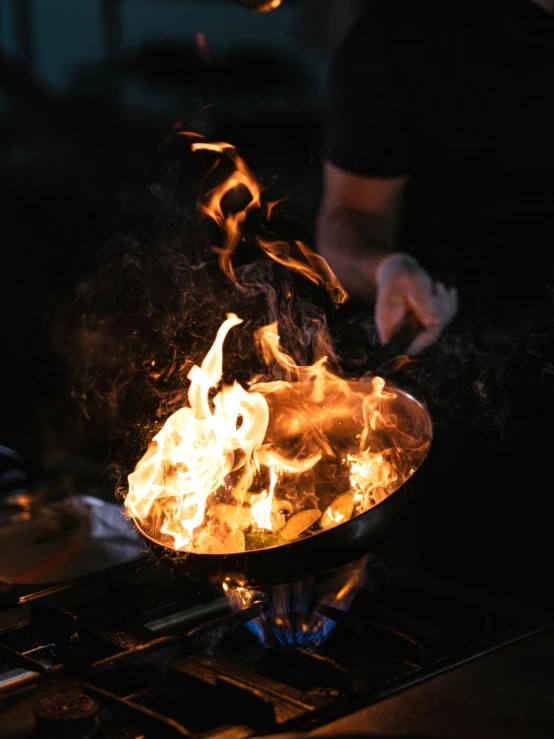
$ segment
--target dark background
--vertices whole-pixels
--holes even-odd
[[[107,241],[122,229],[136,229],[159,205],[150,187],[163,179],[163,163],[174,158],[185,166],[180,182],[187,182],[185,147],[170,149],[161,145],[175,121],[235,144],[265,183],[279,181],[280,193],[290,196],[299,215],[309,225],[317,205],[320,173],[320,114],[322,83],[330,56],[349,21],[348,2],[287,2],[274,13],[254,15],[230,0],[170,0],[159,2],[147,0],[0,0],[0,189],[3,233],[0,332],[2,343],[2,405],[0,441],[37,458],[61,452],[76,440],[73,414],[71,366],[60,359],[60,345],[72,340],[57,328],[56,318],[71,305],[76,285],[99,269],[97,259]],[[183,205],[192,205],[197,182],[192,176],[180,195]],[[197,39],[203,33],[205,48]]]
[[[275,197],[289,197],[279,216],[283,233],[313,242],[313,226],[321,185],[323,81],[330,59],[353,14],[346,0],[284,0],[283,7],[266,15],[253,15],[231,0],[0,0],[0,184],[2,255],[0,300],[1,384],[0,444],[15,448],[39,466],[53,467],[69,455],[92,458],[102,468],[117,461],[128,436],[132,443],[124,467],[135,461],[148,433],[144,389],[122,395],[119,377],[145,376],[143,365],[155,356],[171,364],[171,346],[162,347],[167,316],[176,319],[162,293],[172,282],[172,265],[180,253],[192,253],[206,235],[187,225],[202,174],[182,139],[162,146],[174,122],[234,144]],[[408,366],[397,381],[429,402],[437,433],[431,456],[415,482],[425,489],[418,536],[427,564],[465,579],[516,591],[524,585],[535,594],[550,565],[547,465],[550,435],[541,428],[552,393],[552,365],[542,351],[552,325],[552,299],[529,329],[524,315],[519,325],[456,323],[421,362]],[[359,328],[338,331],[340,352],[362,354],[376,336],[367,313]],[[96,334],[80,321],[87,312],[99,312],[106,319]],[[134,336],[145,323],[153,341],[134,342]],[[195,345],[199,353],[213,331],[204,326]],[[141,290],[153,300],[152,320],[140,300]],[[83,357],[97,366],[90,375],[83,367]],[[160,263],[160,278],[150,278]]]

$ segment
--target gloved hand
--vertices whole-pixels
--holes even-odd
[[[413,357],[436,341],[443,330],[456,314],[458,306],[458,295],[455,288],[448,289],[440,282],[434,283],[431,277],[418,263],[413,257],[408,254],[398,252],[386,256],[379,265],[376,272],[377,292],[375,314],[377,332],[382,343],[386,343],[398,330],[410,312],[422,326],[422,331],[415,339],[406,352]]]

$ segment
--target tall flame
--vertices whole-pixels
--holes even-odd
[[[222,385],[224,343],[229,333],[243,322],[236,314],[228,313],[201,365],[189,370],[188,405],[171,415],[156,435],[130,477],[125,507],[146,536],[171,550],[211,554],[226,554],[286,544],[341,524],[377,504],[403,484],[423,459],[430,441],[429,429],[411,425],[396,394],[378,376],[361,384],[346,381],[330,371],[325,355],[309,366],[299,366],[281,345],[278,322],[258,329],[253,336],[267,365],[285,379],[268,382],[251,382],[248,391],[237,382]],[[233,608],[242,608],[261,598],[268,606],[263,615],[247,624],[263,641],[310,648],[321,644],[335,624],[316,610],[323,604],[346,610],[363,582],[362,563],[357,568],[339,576],[330,591],[315,596],[312,581],[273,588],[265,594],[228,581],[223,586]],[[231,165],[218,184],[200,195],[199,209],[219,226],[222,245],[215,247],[224,274],[239,287],[232,260],[243,236],[242,227],[251,212],[257,211],[268,223],[277,201],[263,203],[263,189],[235,148],[225,142],[206,142],[202,136],[176,128],[171,132],[191,137],[191,149],[219,155],[208,176]],[[257,237],[257,245],[271,259],[326,288],[334,302],[343,303],[348,296],[325,261],[302,243]],[[242,191],[248,197],[245,206],[232,210],[228,195]],[[319,338],[319,356],[331,349],[322,332]],[[281,0],[271,0],[267,6],[276,7]]]
[[[310,366],[300,367],[281,349],[276,325],[265,326],[257,335],[267,361],[274,361],[286,369],[289,380],[253,384],[247,392],[240,384],[223,385],[211,400],[212,393],[220,386],[223,370],[223,345],[228,332],[242,322],[235,314],[228,314],[201,366],[194,366],[189,373],[188,407],[179,408],[166,422],[130,476],[126,507],[148,536],[173,549],[208,553],[226,553],[280,544],[306,534],[335,526],[376,504],[402,484],[413,471],[427,448],[429,438],[412,438],[397,427],[397,417],[389,410],[396,397],[378,376],[359,389],[330,372],[323,359]],[[256,532],[272,533],[273,538],[260,538]]]
[[[255,209],[261,208],[261,189],[255,177],[237,151],[235,147],[225,142],[195,142],[190,145],[193,152],[203,150],[225,154],[234,166],[232,172],[216,187],[205,195],[205,200],[199,202],[199,209],[217,223],[222,233],[223,241],[222,247],[214,247],[214,251],[219,254],[220,266],[223,272],[236,283],[237,282],[232,263],[232,257],[241,237],[241,227],[250,212]],[[225,196],[242,185],[248,192],[250,199],[246,206],[236,212],[224,213],[223,202]]]
[[[251,211],[262,209],[262,187],[246,163],[231,144],[223,142],[194,141],[191,145],[192,152],[203,151],[213,152],[227,158],[231,166],[231,171],[221,182],[206,193],[202,193],[198,205],[199,209],[219,226],[222,236],[222,246],[212,248],[219,256],[220,266],[225,275],[240,287],[233,268],[232,258],[242,236],[242,226]],[[272,260],[298,272],[314,283],[323,285],[336,303],[344,303],[348,297],[346,292],[324,259],[313,251],[303,242],[296,240],[291,244],[278,239],[270,240],[256,237],[256,243]],[[235,211],[225,212],[223,202],[226,196],[240,188],[244,188],[248,194],[249,200],[245,206]],[[270,220],[273,208],[279,201],[267,204],[265,211],[266,223]],[[184,131],[177,131],[176,133],[197,139],[200,135]],[[210,173],[219,166],[217,161]]]
[[[190,407],[180,409],[170,417],[159,433],[154,437],[152,445],[129,478],[129,492],[125,502],[132,515],[143,521],[161,503],[164,512],[159,532],[174,538],[174,549],[180,550],[198,546],[194,541],[194,533],[205,522],[207,502],[210,496],[225,486],[226,478],[231,472],[235,473],[233,492],[238,499],[247,490],[252,481],[254,472],[253,459],[254,452],[261,447],[267,428],[269,415],[266,400],[259,393],[248,393],[237,383],[225,388],[215,397],[212,408],[209,399],[209,392],[218,385],[222,377],[223,342],[230,329],[242,322],[236,315],[230,314],[219,330],[215,341],[200,367],[194,366],[189,373],[190,385],[188,396]],[[213,548],[223,548],[210,539],[207,543]],[[199,544],[205,545],[205,536]]]
[[[255,336],[267,365],[278,365],[285,380],[252,383],[248,391],[237,382],[222,386],[224,342],[229,332],[243,321],[229,312],[202,364],[189,370],[188,404],[168,418],[129,478],[129,489],[124,505],[149,538],[175,550],[205,553],[228,553],[281,544],[339,524],[375,505],[403,483],[423,458],[430,438],[412,438],[392,411],[396,395],[385,388],[384,380],[376,378],[357,388],[331,372],[324,356],[310,366],[299,366],[281,347],[277,322],[258,330]],[[225,157],[231,172],[202,197],[199,208],[217,223],[222,233],[222,245],[217,249],[223,271],[236,282],[231,259],[242,237],[242,226],[251,210],[262,210],[262,188],[234,147],[224,142],[206,142],[200,135],[174,130],[193,139],[192,150],[219,154],[215,169]],[[347,296],[324,260],[300,242],[270,241],[258,238],[259,247],[272,259],[327,287],[333,299],[341,303]],[[242,209],[226,211],[223,199],[238,188],[245,188],[250,199]]]

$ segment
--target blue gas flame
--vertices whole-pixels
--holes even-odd
[[[258,602],[263,602],[268,606],[262,615],[248,622],[247,626],[260,642],[268,647],[315,649],[321,645],[329,636],[336,624],[333,620],[317,613],[317,604],[324,604],[344,611],[348,610],[356,594],[365,583],[365,559],[345,571],[341,572],[328,583],[316,585],[313,579],[301,581],[285,585],[274,586],[266,590],[255,590],[242,587],[236,589],[228,583],[223,586],[233,610],[239,610]]]

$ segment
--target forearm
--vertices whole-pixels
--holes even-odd
[[[317,239],[319,252],[328,263],[348,292],[352,297],[364,302],[370,302],[374,299],[376,290],[375,275],[378,265],[385,256],[394,251],[394,234],[389,223],[377,216],[362,211],[341,209],[329,210],[323,207],[318,218]]]

